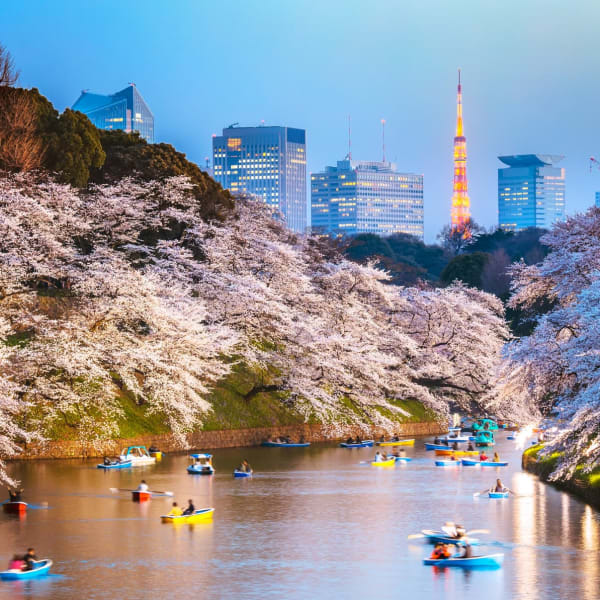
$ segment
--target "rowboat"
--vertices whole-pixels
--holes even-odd
[[[366,440],[359,443],[340,443],[339,446],[343,448],[354,448],[373,447],[375,441],[371,440]]]
[[[120,460],[124,462],[131,460],[132,466],[141,466],[153,464],[156,462],[156,458],[151,456],[145,446],[129,446],[121,451]]]
[[[414,439],[405,439],[407,440],[392,441],[376,442],[377,447],[378,446],[385,447],[395,446],[406,445],[414,445],[415,441]]]
[[[455,442],[458,443],[464,443],[469,441],[469,436],[458,436],[454,437],[452,436],[448,436],[440,439],[445,440],[450,444]]]
[[[8,501],[3,504],[3,509],[5,513],[14,514],[25,514],[27,509],[28,504],[24,502],[20,501]]]
[[[119,459],[114,460],[107,463],[102,463],[97,465],[97,468],[106,470],[113,469],[119,469],[128,468],[132,466],[132,460],[127,460],[123,461]]]
[[[195,511],[192,515],[162,515],[160,520],[164,523],[184,523],[191,524],[212,521],[215,508],[206,508]]]
[[[426,443],[425,444],[425,448],[427,451],[436,450],[446,450],[451,449],[450,446],[444,444]]]
[[[494,554],[490,555],[478,556],[469,558],[453,557],[445,559],[435,559],[427,558],[423,559],[423,565],[430,565],[448,567],[477,568],[498,568],[502,565],[504,554]]]
[[[33,570],[23,571],[20,569],[12,569],[0,572],[0,580],[16,580],[31,579],[41,577],[47,575],[53,563],[51,559],[44,559],[39,561],[34,561],[34,566]]]
[[[387,460],[381,461],[372,461],[371,464],[373,466],[380,467],[384,467],[393,466],[396,462],[395,458],[392,458]]]
[[[480,462],[479,460],[467,459],[463,459],[462,458],[461,463],[463,466],[476,466],[480,464]]]
[[[199,454],[193,454],[189,457],[192,461],[190,465],[187,467],[187,471],[189,474],[210,475],[214,474],[215,470],[212,464],[212,454],[201,453]]]
[[[508,466],[508,462],[502,461],[495,462],[493,461],[480,461],[480,465],[483,467],[504,467]]]
[[[460,545],[465,542],[465,538],[459,538],[453,537],[442,531],[426,530],[422,530],[421,534],[422,533],[427,541],[434,544],[439,543],[449,544],[456,545]],[[475,538],[468,537],[468,541],[470,545],[479,545],[479,539]]]
[[[479,452],[475,450],[474,451],[460,450],[454,450],[445,448],[447,449],[436,449],[434,453],[438,456],[478,456]]]
[[[507,498],[509,497],[509,493],[508,491],[502,492],[495,492],[492,491],[488,492],[488,497],[491,498],[497,499],[502,498]]]
[[[295,447],[308,447],[311,445],[309,442],[303,443],[288,443],[282,442],[264,441],[260,446],[267,447],[284,447],[288,448]]]
[[[514,435],[510,435],[505,439],[510,440],[516,440],[516,436]]]
[[[145,502],[150,500],[152,496],[152,492],[148,491],[133,490],[132,493],[132,500],[135,502]]]
[[[439,467],[456,466],[461,464],[461,461],[455,460],[456,461],[450,460],[435,460],[435,465]]]
[[[252,471],[241,471],[237,469],[235,469],[233,473],[234,478],[248,478],[252,476]]]

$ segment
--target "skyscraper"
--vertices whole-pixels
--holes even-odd
[[[423,188],[423,175],[397,172],[395,164],[387,162],[365,162],[346,159],[338,162],[336,167],[329,166],[322,172],[311,174],[311,210],[312,232],[316,234],[325,234],[336,237],[361,233],[372,233],[385,236],[397,233],[407,233],[423,239],[424,231]]]
[[[507,167],[498,169],[498,197],[499,227],[505,230],[517,231],[530,227],[544,228],[548,229],[556,222],[565,219],[565,169],[554,166],[565,157],[554,155],[530,154],[526,155],[502,156],[498,157]]]
[[[213,162],[214,178],[233,193],[244,193],[259,197],[269,205],[281,211],[290,230],[305,233],[307,225],[306,171],[306,155],[305,130],[287,127],[272,126],[240,127],[231,126],[224,129],[222,135],[213,137]]]
[[[71,109],[84,113],[97,128],[110,130],[114,129],[123,130],[127,132],[137,131],[149,143],[154,143],[154,116],[134,84],[130,84],[124,89],[113,94],[107,95],[94,94],[84,90]]]
[[[457,111],[456,134],[454,138],[454,163],[453,190],[451,212],[451,222],[452,228],[460,228],[471,219],[470,208],[470,200],[468,194],[468,186],[466,168],[467,155],[466,148],[466,137],[464,136],[462,110],[462,91],[459,68],[458,73],[457,102]]]

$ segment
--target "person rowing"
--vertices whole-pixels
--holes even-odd
[[[472,442],[470,440],[467,447],[467,451],[472,452],[476,451],[475,450],[475,449]]]
[[[241,472],[252,473],[252,469],[250,465],[247,460],[244,459],[240,465],[238,466],[237,470]]]
[[[483,462],[488,460],[488,457],[482,450],[479,457],[480,462]]]
[[[149,491],[149,487],[145,480],[141,480],[140,484],[138,486],[136,491],[143,492],[147,492]]]
[[[347,438],[346,443],[347,444],[349,445],[354,443],[353,439],[354,438],[351,437]]]
[[[500,462],[500,458],[498,452],[494,452],[493,461],[494,462]]]
[[[361,444],[362,442],[360,436],[357,435],[356,438],[355,443],[357,444]],[[351,437],[350,439],[352,439]]]
[[[380,452],[378,451],[377,451],[374,458],[374,462],[382,462],[382,456]]]
[[[8,490],[9,496],[9,502],[21,502],[22,500],[23,489],[14,489],[14,490],[9,488]]]
[[[23,571],[30,571],[34,569],[34,564],[37,560],[37,555],[36,557],[34,548],[28,548],[27,552],[23,558],[25,564],[22,568]]]
[[[190,515],[192,515],[195,511],[196,510],[192,500],[193,499],[189,499],[187,508],[181,513],[185,516]]]

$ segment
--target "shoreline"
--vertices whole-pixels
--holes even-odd
[[[522,454],[522,469],[530,473],[537,475],[540,480],[547,484],[552,486],[561,491],[570,493],[594,508],[600,511],[600,488],[592,487],[576,477],[566,481],[549,481],[549,476],[554,467],[553,463],[547,462],[539,461],[536,453],[526,451]]]
[[[41,444],[25,444],[21,453],[10,458],[11,461],[24,460],[90,458],[97,458],[118,453],[124,447],[136,445],[144,445],[148,447],[154,444],[164,452],[181,452],[193,450],[259,446],[268,437],[286,436],[297,441],[302,435],[307,442],[334,442],[359,435],[363,439],[375,439],[383,435],[391,435],[382,429],[370,431],[368,436],[362,427],[356,426],[349,426],[314,424],[303,424],[266,428],[233,429],[195,432],[186,435],[184,444],[177,440],[173,434],[143,435],[132,438],[114,439],[96,445],[70,440],[49,441]],[[448,429],[436,422],[398,424],[396,430],[402,437],[417,436],[422,437],[446,433]]]

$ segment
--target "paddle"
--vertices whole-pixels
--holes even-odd
[[[468,536],[472,534],[489,534],[490,532],[489,530],[485,529],[473,529],[475,530],[471,530],[466,533],[466,536]]]
[[[411,534],[407,536],[407,539],[419,539],[425,537],[424,534],[420,533],[416,534]]]
[[[170,491],[161,491],[148,490],[145,492],[155,495],[172,496],[175,494]],[[142,490],[122,488],[109,488],[112,494],[113,493],[121,492],[125,492],[144,491]]]
[[[488,488],[485,489],[480,492],[477,492],[473,494],[473,497],[477,497],[484,493],[490,492]]]

